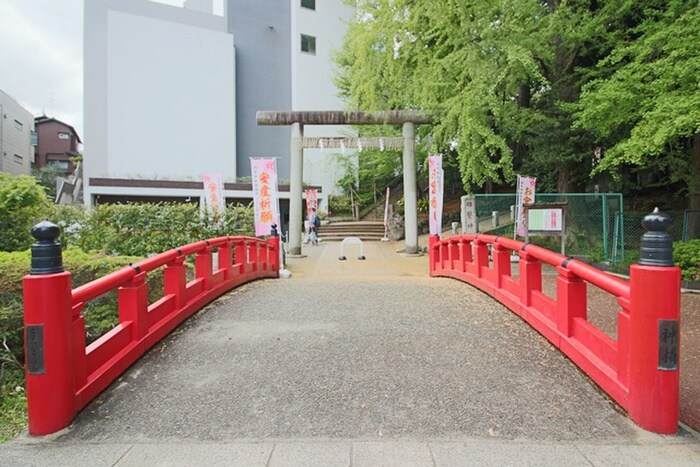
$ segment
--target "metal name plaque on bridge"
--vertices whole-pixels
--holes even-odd
[[[679,339],[679,320],[659,320],[659,350],[658,365],[657,369],[662,370],[678,370]]]
[[[28,325],[26,328],[26,345],[28,373],[31,374],[45,374],[44,355],[43,325]]]

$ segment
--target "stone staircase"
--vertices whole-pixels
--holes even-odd
[[[341,241],[347,237],[357,237],[364,241],[380,241],[384,234],[384,227],[383,222],[367,221],[353,221],[349,222],[332,222],[321,226],[318,231],[319,240],[324,242],[333,241]]]

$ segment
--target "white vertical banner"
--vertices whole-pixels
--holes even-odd
[[[439,235],[442,229],[443,194],[444,186],[444,178],[442,166],[442,154],[438,154],[429,156],[429,226],[431,235]]]
[[[527,220],[524,215],[524,206],[532,204],[535,202],[536,183],[536,178],[517,175],[516,207],[517,211],[516,220],[516,233],[518,236],[525,237],[527,233]]]
[[[208,173],[202,175],[204,191],[204,208],[210,213],[219,213],[223,211],[225,207],[225,199],[223,193],[223,179],[221,173]]]
[[[307,189],[304,191],[306,202],[306,218],[307,220],[311,218],[312,209],[316,210],[318,215],[318,193],[317,189]]]
[[[270,235],[271,231],[271,225],[275,224],[281,229],[279,222],[276,163],[275,159],[251,158],[252,187],[253,191],[255,235],[258,236]]]
[[[390,204],[390,187],[387,187],[386,191],[385,200],[384,221],[384,227],[387,228],[388,226],[389,204]]]

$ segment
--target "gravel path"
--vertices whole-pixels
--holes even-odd
[[[474,438],[547,441],[589,440],[593,442],[635,441],[643,434],[579,370],[520,319],[486,295],[456,280],[428,278],[425,274],[426,258],[401,258],[386,245],[365,244],[366,261],[338,261],[338,243],[309,248],[310,258],[291,260],[292,279],[255,282],[234,291],[188,321],[141,360],[80,414],[73,427],[60,437],[64,441],[117,442],[194,440],[221,442],[256,439],[399,439],[411,438],[452,439]]]

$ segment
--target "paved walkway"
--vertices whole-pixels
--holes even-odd
[[[427,258],[398,256],[395,244],[365,243],[365,261],[359,261],[357,246],[346,248],[347,261],[339,261],[339,242],[304,248],[309,257],[289,259],[292,279],[256,282],[237,289],[196,315],[153,349],[80,414],[71,427],[54,436],[35,439],[24,435],[0,447],[0,465],[128,466],[133,465],[354,465],[440,466],[477,465],[700,465],[700,435],[686,430],[671,438],[642,432],[572,364],[516,316],[484,294],[455,280],[427,278]]]

